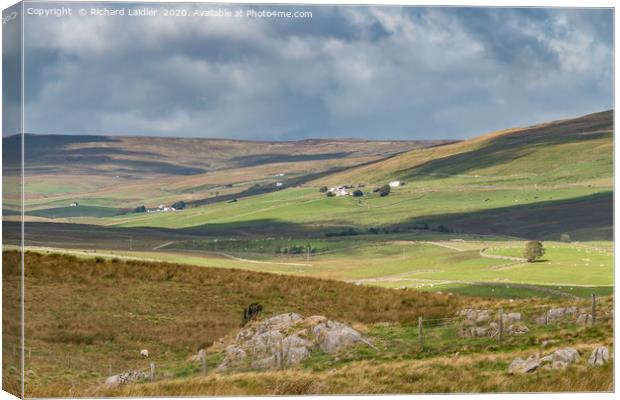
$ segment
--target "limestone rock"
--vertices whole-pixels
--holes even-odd
[[[576,323],[579,325],[590,325],[592,322],[592,315],[590,314],[580,314],[577,318],[577,319]]]
[[[564,362],[568,364],[578,362],[580,359],[579,353],[575,349],[571,348],[563,348],[555,351],[552,355],[554,362],[559,361]]]
[[[130,370],[120,374],[111,376],[107,378],[104,384],[105,388],[115,388],[125,384],[128,384],[147,380],[149,376],[147,373],[139,370]]]
[[[515,358],[509,366],[508,371],[509,374],[524,373],[532,373],[536,371],[540,366],[540,360],[535,356],[531,356],[524,360],[520,358]]]
[[[298,364],[307,358],[315,351],[321,350],[327,353],[336,353],[349,346],[361,342],[372,345],[364,339],[360,333],[348,325],[341,322],[328,320],[325,316],[313,316],[305,318],[295,313],[278,315],[261,321],[252,321],[237,333],[234,343],[226,347],[226,357],[218,369],[225,370],[234,367],[248,366],[257,369],[268,369],[285,368]]]
[[[606,364],[609,360],[609,351],[607,347],[603,346],[599,346],[593,350],[589,359],[588,363],[593,366],[600,366]]]

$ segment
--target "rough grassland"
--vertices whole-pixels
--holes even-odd
[[[138,356],[139,350],[146,347],[161,364],[180,362],[201,347],[207,346],[240,325],[243,308],[256,300],[264,305],[266,315],[294,311],[307,315],[320,314],[354,323],[370,323],[379,321],[400,322],[414,321],[419,314],[431,318],[452,314],[462,301],[455,296],[439,295],[360,286],[340,282],[225,269],[210,269],[173,264],[119,261],[96,259],[79,259],[71,256],[26,254],[26,348],[31,349],[32,359],[26,359],[27,380],[26,396],[46,395],[48,384],[64,386],[67,391],[72,384],[84,387],[98,382],[109,373],[108,365],[116,372],[140,366]],[[12,285],[19,279],[18,252],[4,252],[3,259],[5,285]],[[3,350],[10,352],[12,341],[17,344],[19,339],[6,334]],[[5,333],[14,332],[16,321],[5,321]],[[12,312],[15,304],[4,302],[5,314]]]

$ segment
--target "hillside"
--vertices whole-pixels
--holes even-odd
[[[262,273],[193,267],[184,265],[35,253],[29,251],[26,255],[26,396],[90,396],[268,394],[529,391],[561,390],[590,391],[612,390],[613,363],[593,370],[585,361],[564,371],[548,370],[535,375],[509,377],[505,371],[513,358],[539,351],[544,340],[555,340],[555,348],[570,346],[577,348],[585,358],[596,345],[613,346],[611,331],[611,297],[598,299],[598,326],[579,326],[569,320],[557,326],[538,326],[531,321],[550,307],[570,306],[588,307],[588,301],[539,299],[500,301],[360,286],[340,282]],[[325,316],[349,323],[364,334],[375,348],[363,344],[334,355],[319,352],[300,365],[287,370],[218,372],[215,368],[222,361],[223,349],[219,339],[235,333],[240,327],[243,309],[254,301],[265,306],[260,318],[288,312]],[[483,307],[521,313],[530,329],[526,335],[509,337],[500,345],[494,337],[461,337],[455,311],[468,307]],[[148,369],[150,361],[158,365],[156,382],[122,386],[119,390],[100,387],[106,377],[133,368]],[[11,348],[18,340],[15,320],[5,319],[3,373],[5,388],[15,389],[16,373]],[[13,294],[20,276],[17,252],[3,252],[3,288]],[[202,348],[207,348],[206,375],[200,364],[188,359]],[[419,348],[417,321],[419,315],[426,321],[424,349]],[[3,302],[4,316],[15,313],[16,303]],[[149,359],[139,358],[140,349],[149,349]]]
[[[462,142],[428,149],[412,150],[389,159],[352,169],[317,180],[317,184],[335,184],[342,182],[378,183],[395,179],[410,181],[439,181],[447,183],[449,178],[460,178],[459,183],[475,185],[484,184],[573,184],[578,183],[610,187],[613,168],[613,111],[609,110],[572,119],[556,121],[524,128],[517,128],[494,132]]]
[[[66,207],[71,203],[77,201],[86,206],[100,207],[94,212],[85,211],[84,216],[118,214],[120,209],[131,209],[142,204],[154,207],[160,204],[170,204],[182,199],[187,202],[221,201],[231,198],[225,196],[246,196],[275,190],[278,181],[290,186],[351,167],[391,157],[403,151],[446,143],[440,140],[418,141],[374,141],[347,139],[263,142],[222,139],[203,139],[121,136],[39,135],[26,134],[25,139],[25,197],[27,210],[43,210]],[[3,159],[5,171],[15,171],[19,166],[19,136],[3,138]],[[37,216],[56,218],[66,214],[61,210],[31,214]]]
[[[443,317],[454,312],[462,300],[452,296],[358,286],[341,282],[235,270],[204,268],[175,264],[81,258],[62,255],[44,255],[28,252],[26,256],[26,338],[33,359],[26,360],[25,370],[34,370],[34,375],[28,375],[27,396],[51,395],[58,388],[67,397],[73,382],[82,388],[97,384],[108,371],[109,364],[117,371],[136,366],[139,349],[147,348],[161,365],[171,365],[180,362],[200,348],[207,346],[240,325],[245,307],[256,301],[264,306],[264,315],[272,315],[293,310],[310,315],[320,314],[352,323],[401,322],[413,321],[419,314],[431,318]],[[17,296],[15,289],[20,278],[18,251],[3,252],[3,282],[5,293]],[[4,346],[18,343],[17,328],[18,320],[4,318]],[[15,315],[17,304],[4,301],[4,316]],[[10,372],[8,366],[11,357],[5,357],[5,380]]]

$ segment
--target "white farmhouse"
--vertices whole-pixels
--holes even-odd
[[[404,184],[404,182],[396,180],[397,181],[393,181],[389,182],[389,186],[394,188],[395,187],[403,186]]]

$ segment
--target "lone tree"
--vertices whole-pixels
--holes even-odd
[[[319,190],[320,193],[326,193],[328,190],[327,186],[322,186]]]
[[[534,262],[545,254],[545,250],[542,243],[539,241],[529,241],[526,245],[524,253],[524,259],[525,257],[529,263]]]

